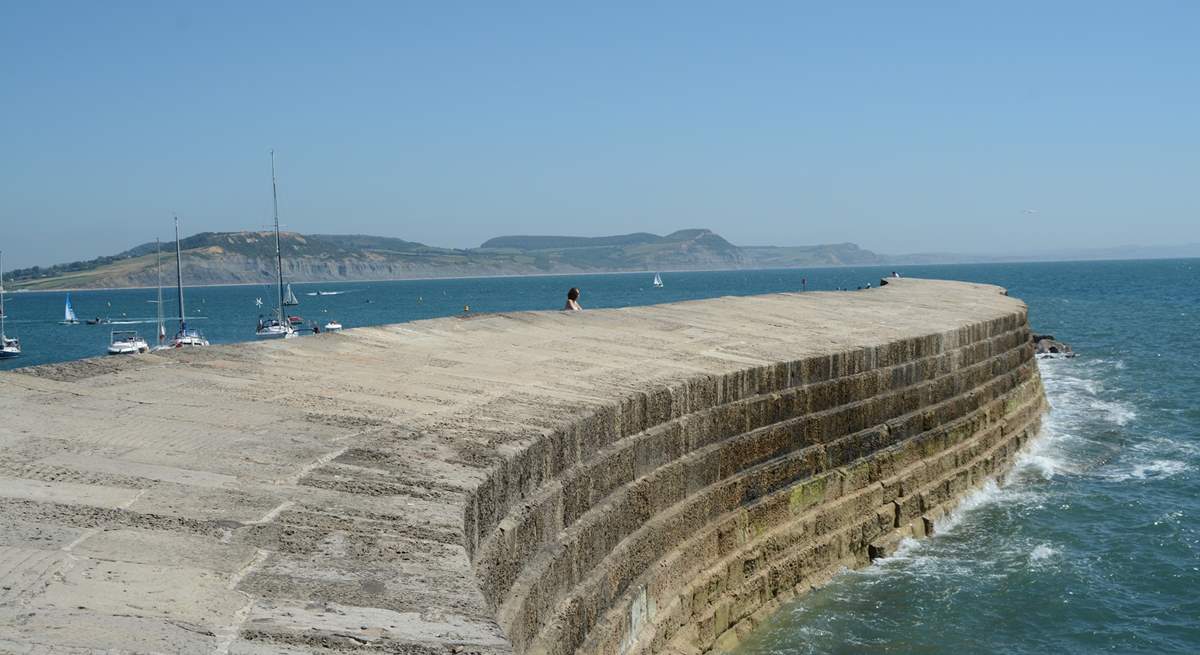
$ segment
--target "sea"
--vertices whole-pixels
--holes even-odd
[[[1032,327],[1072,345],[1077,358],[1039,360],[1051,408],[1039,433],[1008,476],[971,494],[926,540],[905,542],[896,554],[862,570],[842,572],[825,585],[786,605],[740,643],[738,655],[779,655],[831,653],[1037,653],[1200,653],[1200,259],[1169,260],[905,266],[901,275],[999,284],[1029,304]],[[561,309],[568,287],[579,286],[583,308],[624,307],[733,295],[804,291],[856,290],[889,275],[890,267],[842,267],[806,269],[663,273],[664,288],[652,287],[652,273],[293,284],[300,303],[288,312],[320,325],[334,318],[349,328],[477,312]],[[23,357],[0,362],[3,369],[103,355],[113,329],[134,329],[153,340],[156,310],[154,289],[71,292],[78,318],[110,318],[109,325],[61,325],[66,292],[9,293],[7,334],[22,339]],[[214,344],[252,340],[258,315],[269,311],[275,289],[265,285],[187,288],[186,312],[190,326],[202,329]],[[172,289],[166,289],[166,314],[177,314]]]

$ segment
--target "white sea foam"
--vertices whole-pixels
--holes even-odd
[[[1124,426],[1136,418],[1136,413],[1129,404],[1123,402],[1102,400],[1093,400],[1088,404],[1089,408],[1102,414],[1105,419],[1119,426]]]
[[[1032,562],[1040,562],[1054,557],[1059,554],[1059,551],[1055,549],[1048,544],[1039,544],[1030,551],[1029,556],[1029,560]]]
[[[1168,478],[1191,469],[1187,463],[1175,460],[1165,459],[1159,459],[1148,462],[1135,462],[1128,466],[1106,473],[1105,478],[1115,481],[1142,480]]]
[[[1131,450],[1141,453],[1173,455],[1186,458],[1192,458],[1200,455],[1200,445],[1192,442],[1178,440],[1161,436],[1151,436],[1132,446]]]
[[[980,578],[1009,575],[1013,567],[1056,567],[1063,561],[1061,546],[1034,539],[1006,536],[991,546],[990,557],[982,557],[969,543],[978,538],[991,539],[989,526],[977,519],[982,511],[1023,512],[1052,502],[1056,486],[1046,484],[1059,476],[1084,475],[1105,476],[1111,460],[1128,449],[1123,428],[1137,418],[1133,405],[1119,397],[1119,391],[1106,384],[1106,379],[1124,365],[1118,361],[1093,361],[1079,358],[1067,360],[1039,360],[1039,364],[1051,409],[1043,419],[1041,431],[1019,455],[1010,474],[999,479],[987,481],[963,497],[956,507],[936,522],[932,540],[904,539],[891,556],[876,561],[876,565],[854,574],[865,584],[887,584],[890,575],[914,575],[923,577]],[[1168,439],[1144,454],[1146,462],[1121,469],[1120,475],[1148,478],[1177,474],[1183,464],[1173,458],[1190,459],[1186,454],[1174,455],[1168,448],[1175,443]]]
[[[1043,479],[1049,480],[1066,468],[1061,460],[1054,456],[1047,454],[1028,452],[1022,454],[1015,465],[1018,472],[1030,472]]]

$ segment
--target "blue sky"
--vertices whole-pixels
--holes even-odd
[[[6,3],[0,6],[0,126],[0,244],[10,268],[105,255],[170,233],[172,212],[179,212],[186,232],[263,228],[270,222],[269,147],[277,149],[283,222],[301,232],[380,234],[459,248],[508,233],[608,234],[708,226],[741,245],[789,245],[849,241],[886,253],[941,251],[1004,253],[1051,248],[1200,242],[1200,38],[1200,4],[1188,2],[934,3],[575,3],[324,3]]]

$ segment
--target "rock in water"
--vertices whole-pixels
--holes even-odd
[[[1040,357],[1075,357],[1075,354],[1069,345],[1055,339],[1053,335],[1041,335],[1033,334],[1032,338],[1035,348],[1035,354]]]

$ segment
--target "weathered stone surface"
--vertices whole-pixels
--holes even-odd
[[[1024,306],[994,286],[903,279],[862,293],[784,294],[577,313],[529,312],[433,320],[302,339],[141,356],[113,365],[92,361],[0,373],[0,522],[0,652],[154,651],[252,654],[349,651],[423,653],[700,652],[728,647],[781,601],[824,581],[841,566],[862,566],[908,536],[921,536],[971,486],[1003,471],[1037,426],[1043,402]]]

